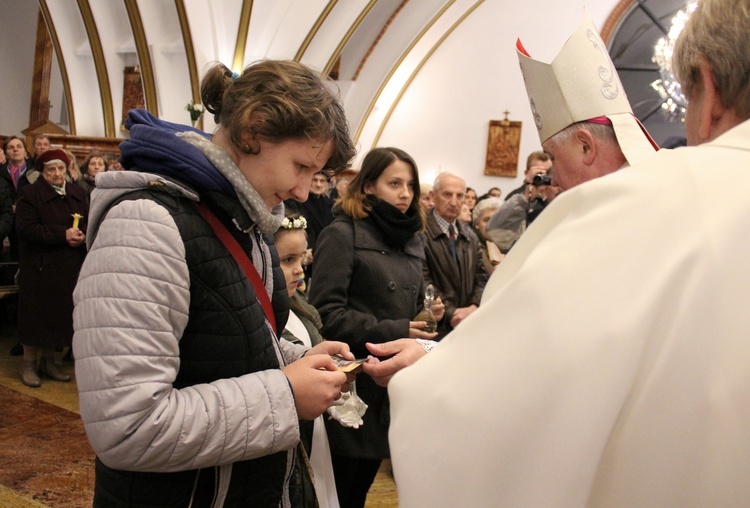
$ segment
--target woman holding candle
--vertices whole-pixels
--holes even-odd
[[[313,175],[322,171],[333,175],[345,167],[354,154],[342,105],[320,75],[298,62],[262,60],[237,73],[218,63],[210,68],[201,85],[202,102],[218,124],[213,135],[155,118],[144,110],[131,110],[126,124],[131,136],[120,145],[123,170],[98,174],[88,227],[89,252],[74,293],[76,334],[73,342],[82,421],[97,456],[94,507],[304,506],[304,479],[297,470],[300,420],[314,420],[348,389],[348,374],[338,371],[331,354],[353,359],[346,344],[328,341],[309,348],[280,338],[289,313],[289,296],[271,236],[282,223],[285,199],[307,200]]]
[[[78,186],[65,182],[69,158],[63,150],[50,150],[37,157],[34,168],[42,175],[34,183],[22,188],[16,206],[16,229],[19,240],[19,288],[18,334],[24,350],[23,357],[22,381],[26,386],[37,387],[41,385],[39,373],[57,381],[70,381],[70,375],[60,371],[54,360],[54,349],[70,347],[73,334],[73,305],[72,294],[86,253],[85,234],[89,203],[87,193]],[[41,350],[41,360],[37,367],[37,356]]]

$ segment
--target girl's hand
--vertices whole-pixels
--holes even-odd
[[[339,371],[328,354],[313,354],[302,358],[284,367],[282,371],[288,379],[293,391],[297,413],[300,419],[307,420],[312,420],[319,416],[340,397],[347,383],[347,375]]]
[[[438,322],[442,320],[444,316],[445,310],[445,306],[439,296],[433,301],[432,308],[432,312],[435,318]]]
[[[409,325],[409,333],[408,338],[430,339],[429,340],[433,339],[438,336],[437,332],[430,333],[423,330],[427,327],[427,323],[423,321],[411,321]]]

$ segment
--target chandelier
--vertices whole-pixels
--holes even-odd
[[[682,91],[679,83],[672,72],[672,59],[675,42],[683,29],[688,19],[697,6],[697,0],[690,0],[684,9],[678,11],[672,19],[671,26],[666,37],[660,38],[655,45],[652,61],[659,66],[660,78],[651,83],[651,87],[658,93],[662,101],[661,108],[662,113],[671,121],[679,121],[684,122],[687,100]]]

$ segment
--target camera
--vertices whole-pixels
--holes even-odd
[[[531,184],[535,186],[550,185],[552,180],[551,177],[543,174],[538,174],[533,177]]]

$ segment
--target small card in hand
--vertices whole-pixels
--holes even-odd
[[[367,362],[367,359],[363,359],[347,360],[339,356],[332,356],[331,357],[334,363],[338,368],[341,371],[345,373],[353,372],[355,370],[362,364]]]

